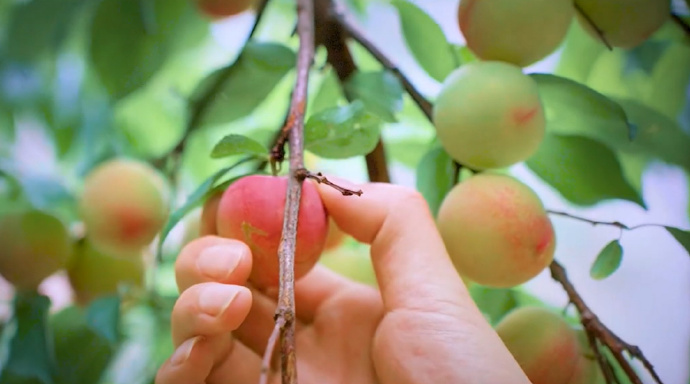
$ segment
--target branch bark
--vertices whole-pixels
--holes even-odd
[[[295,325],[294,268],[298,218],[300,206],[303,178],[298,172],[304,168],[303,151],[303,140],[304,118],[307,102],[307,93],[309,74],[314,54],[314,13],[313,0],[298,0],[297,4],[298,24],[297,29],[300,41],[297,59],[297,77],[292,96],[288,118],[283,129],[289,136],[290,160],[289,158],[290,175],[288,182],[286,201],[281,239],[278,252],[280,271],[280,276],[278,300],[276,312],[276,324],[280,326],[281,378],[283,384],[297,384]],[[265,354],[271,354],[272,350],[268,347]],[[271,361],[270,356],[263,361]]]
[[[597,315],[592,311],[584,301],[568,278],[565,268],[555,260],[550,264],[550,270],[552,278],[561,284],[568,296],[569,300],[577,309],[580,315],[581,322],[591,342],[592,337],[600,341],[611,351],[614,357],[633,384],[643,384],[637,373],[626,358],[624,352],[637,359],[642,363],[657,383],[662,384],[661,380],[655,371],[653,366],[645,357],[639,347],[629,344],[620,338],[601,322]],[[602,362],[603,358],[598,357],[602,370],[607,371],[607,367]],[[596,353],[598,353],[596,342],[592,346]]]

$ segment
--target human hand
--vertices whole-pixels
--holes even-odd
[[[379,383],[383,384],[428,383],[529,383],[522,371],[473,302],[450,260],[425,201],[415,190],[388,184],[367,184],[360,187],[365,193],[360,197],[344,197],[330,187],[319,187],[327,211],[342,230],[362,242],[371,244],[371,255],[379,289],[355,283],[318,265],[295,285],[297,362],[299,380],[303,383]],[[184,248],[176,262],[176,277],[181,294],[172,312],[172,335],[176,351],[160,369],[156,379],[156,384],[223,383],[258,383],[261,369],[261,358],[274,325],[275,293],[260,292],[246,286],[252,263],[250,249],[239,241],[208,236],[195,240]],[[272,374],[271,383],[280,383],[280,374]]]

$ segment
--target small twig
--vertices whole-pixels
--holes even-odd
[[[574,5],[576,10],[587,22],[595,31],[600,39],[611,52],[613,49],[612,45],[608,41],[605,36],[605,34],[594,22],[589,15],[586,14],[579,5],[575,1]]]
[[[458,162],[457,161],[453,161],[453,168],[454,166],[453,173],[453,183],[458,183],[459,181],[460,174],[462,170],[463,166]]]
[[[585,332],[590,346],[591,347],[597,361],[602,370],[606,383],[607,384],[613,384],[618,381],[614,371],[610,363],[601,352],[597,340],[592,333]]]
[[[271,362],[273,358],[273,354],[280,332],[284,325],[284,319],[277,317],[273,331],[269,337],[267,345],[262,361],[260,381],[258,382],[261,384],[267,384],[270,377],[271,369]]]
[[[309,73],[313,61],[314,51],[314,11],[313,0],[298,0],[297,4],[299,47],[297,58],[297,69],[296,82],[292,94],[289,113],[286,125],[283,129],[289,133],[289,142],[290,156],[289,163],[291,176],[288,180],[284,219],[278,254],[280,271],[279,292],[276,313],[276,323],[280,325],[281,379],[283,384],[297,384],[295,325],[295,305],[294,288],[295,278],[294,273],[297,230],[303,179],[296,176],[298,171],[304,168],[303,150],[303,140],[304,118],[306,108]]]
[[[297,176],[299,177],[312,179],[318,182],[318,183],[327,185],[337,190],[344,196],[351,196],[355,195],[360,196],[364,193],[361,189],[356,191],[345,188],[338,185],[330,181],[324,176],[320,172],[315,174],[303,168],[304,169],[298,170]]]
[[[626,352],[631,356],[642,362],[642,363],[657,383],[662,384],[662,382],[655,371],[652,364],[648,361],[639,348],[624,341],[614,333],[600,321],[597,315],[589,308],[568,278],[565,268],[555,260],[550,265],[551,275],[553,279],[560,283],[566,292],[570,301],[577,309],[580,315],[580,320],[589,337],[593,337],[601,341],[612,353],[614,357],[633,384],[642,384],[641,380],[623,353]],[[602,370],[606,369],[602,364]]]
[[[672,20],[688,35],[690,35],[690,24],[689,24],[678,15],[673,13],[671,15]]]
[[[600,221],[586,218],[578,216],[562,211],[550,210],[546,210],[549,214],[561,216],[595,225],[603,225],[616,227],[622,230],[630,231],[646,227],[656,227],[665,228],[666,226],[662,224],[650,223],[645,223],[632,226],[629,226],[618,221]]]
[[[379,140],[373,151],[365,156],[369,180],[372,182],[377,182],[390,183],[391,181],[389,173],[383,140],[380,137]]]
[[[361,45],[378,61],[387,69],[395,75],[401,83],[406,91],[430,121],[432,120],[433,110],[433,106],[416,88],[412,83],[402,72],[396,64],[390,59],[371,41],[365,35],[343,12],[336,10],[333,16],[348,35]]]

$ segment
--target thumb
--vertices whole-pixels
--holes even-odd
[[[401,308],[441,311],[447,310],[448,304],[454,303],[462,307],[475,306],[450,260],[433,218],[423,197],[416,190],[387,183],[368,183],[350,189],[364,191],[361,196],[345,196],[328,186],[319,183],[319,192],[330,215],[341,229],[363,243],[371,244],[371,257],[385,307],[388,311]],[[338,180],[338,184],[344,187],[349,183]]]

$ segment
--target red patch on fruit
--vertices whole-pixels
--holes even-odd
[[[518,125],[523,125],[529,122],[535,117],[538,112],[539,108],[537,107],[533,107],[531,108],[517,108],[512,111],[512,120]]]
[[[147,230],[153,226],[150,219],[145,216],[140,214],[137,209],[124,209],[117,213],[119,217],[118,222],[120,223],[119,227],[118,236],[123,242],[131,239],[136,239],[146,234]]]

